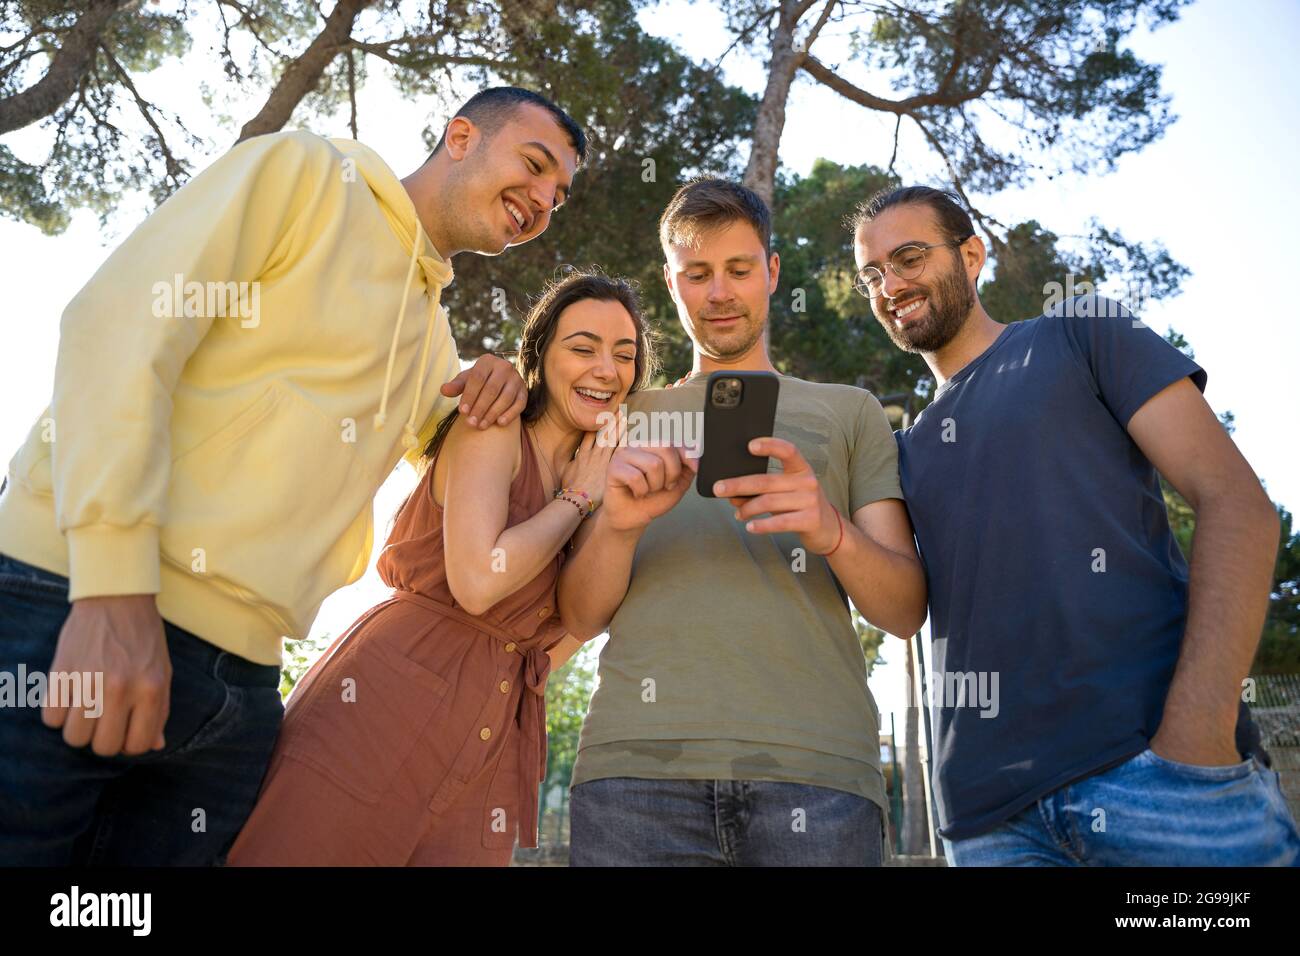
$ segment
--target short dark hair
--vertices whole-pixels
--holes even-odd
[[[587,149],[587,137],[583,130],[572,117],[552,101],[535,92],[517,87],[494,87],[479,91],[462,105],[450,119],[462,116],[466,117],[482,130],[486,138],[490,139],[520,106],[531,103],[548,111],[567,136],[577,155],[577,165],[582,166],[586,159]],[[445,127],[431,155],[442,148],[445,137]]]
[[[922,205],[930,208],[947,240],[955,243],[969,238],[975,234],[972,222],[956,193],[926,186],[908,186],[882,190],[858,205],[846,224],[854,235],[863,224],[872,220],[889,208],[904,205]]]
[[[693,246],[702,235],[737,221],[745,221],[752,226],[760,239],[767,255],[771,255],[771,216],[767,205],[756,193],[737,183],[717,178],[701,177],[687,183],[678,190],[665,209],[659,221],[659,233],[662,246],[680,243]]]

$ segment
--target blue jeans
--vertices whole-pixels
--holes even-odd
[[[255,802],[282,717],[278,667],[254,663],[225,652],[164,621],[173,674],[164,749],[137,756],[99,757],[87,748],[73,748],[62,740],[62,730],[44,726],[39,706],[0,706],[0,865],[49,866],[88,865],[209,865],[221,862]],[[17,676],[21,664],[28,674],[48,671],[63,623],[70,612],[67,579],[0,554],[0,671]]]
[[[679,780],[603,777],[572,788],[570,810],[570,866],[880,866],[882,850],[882,819],[878,806],[863,797],[835,789],[791,783],[748,780]]]
[[[1056,790],[990,832],[954,842],[943,840],[948,864],[962,866],[1300,866],[1300,835],[1279,788],[1278,775],[1253,757],[1233,766],[1203,767],[1168,761],[1149,749],[1121,764]]]

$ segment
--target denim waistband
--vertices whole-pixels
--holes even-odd
[[[238,685],[277,687],[280,681],[280,668],[275,665],[260,664],[222,650],[189,631],[164,620],[171,652],[188,655],[195,664],[219,679]],[[66,577],[18,560],[0,552],[0,573],[58,585],[66,590],[70,582]]]
[[[0,573],[7,574],[60,585],[66,588],[70,582],[66,577],[37,567],[18,560],[0,552]]]

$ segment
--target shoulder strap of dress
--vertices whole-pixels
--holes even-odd
[[[533,443],[529,438],[527,426],[521,421],[520,425],[521,447],[521,455],[520,470],[516,477],[515,481],[531,482],[532,476],[536,473],[540,485],[540,473],[538,469]]]

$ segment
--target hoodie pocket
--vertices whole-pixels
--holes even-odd
[[[372,538],[371,493],[359,476],[353,446],[343,440],[343,431],[291,386],[277,380],[230,422],[173,461],[161,550],[166,561],[263,610],[285,636],[300,636],[308,629],[320,603],[328,593],[355,580],[364,572]]]

